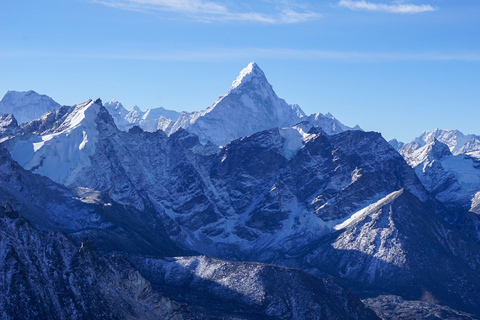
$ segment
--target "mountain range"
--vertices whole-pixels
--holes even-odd
[[[0,268],[5,289],[0,301],[2,307],[20,296],[24,305],[43,296],[32,313],[6,307],[4,317],[88,318],[96,308],[106,317],[138,318],[142,311],[146,318],[199,319],[376,319],[375,313],[361,302],[360,298],[381,317],[391,319],[410,319],[419,314],[435,319],[480,317],[480,182],[479,137],[445,130],[424,133],[409,144],[384,140],[380,134],[345,126],[329,113],[306,116],[301,109],[278,98],[259,66],[252,62],[239,75],[228,92],[204,111],[179,113],[161,108],[142,111],[136,106],[129,112],[117,101],[90,100],[73,106],[56,106],[35,118],[27,98],[1,102],[12,110],[18,110],[28,121],[16,120],[16,111],[0,118],[0,192],[2,236]],[[83,301],[103,301],[95,308],[79,308]],[[80,285],[86,278],[93,279],[91,292]],[[48,259],[32,263],[44,251],[51,252]],[[57,292],[67,292],[68,300]],[[104,290],[111,285],[115,291]],[[27,239],[22,234],[35,235]]]

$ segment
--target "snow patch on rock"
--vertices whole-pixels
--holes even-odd
[[[403,189],[398,191],[393,192],[380,200],[370,205],[363,209],[356,212],[341,223],[334,226],[334,230],[341,230],[355,224],[364,219],[371,214],[374,209],[375,211],[378,207],[382,207],[395,200],[399,196],[403,193]]]

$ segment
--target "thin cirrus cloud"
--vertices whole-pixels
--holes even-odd
[[[480,54],[476,53],[460,52],[417,52],[407,53],[385,52],[363,52],[341,51],[315,50],[303,50],[283,48],[238,48],[234,49],[216,48],[211,48],[204,50],[196,50],[165,52],[128,52],[122,53],[114,52],[68,52],[62,53],[57,51],[53,52],[40,52],[24,51],[0,52],[0,58],[39,57],[46,57],[59,59],[64,58],[89,59],[96,59],[146,61],[218,61],[222,60],[226,61],[237,60],[266,59],[298,61],[338,61],[354,63],[370,63],[404,61],[409,62],[427,61],[434,62],[457,61],[475,63],[480,62]]]
[[[299,23],[319,19],[321,14],[311,11],[298,12],[288,8],[272,13],[267,13],[252,11],[243,11],[233,10],[225,5],[218,2],[199,0],[92,0],[92,2],[119,9],[134,11],[149,12],[165,12],[174,13],[187,16],[196,20],[204,22],[216,22],[240,21],[257,22],[271,24],[288,24]]]
[[[358,1],[348,0],[340,0],[338,3],[339,6],[347,8],[352,10],[371,11],[382,12],[395,13],[414,14],[432,11],[436,11],[437,9],[431,5],[425,4],[418,5],[412,4],[401,3],[397,2],[392,4],[378,3],[374,3],[363,0]]]

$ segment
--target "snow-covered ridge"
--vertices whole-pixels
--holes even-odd
[[[12,158],[25,168],[32,171],[49,177],[53,180],[63,184],[68,185],[76,179],[76,175],[85,167],[90,165],[90,156],[95,153],[95,149],[98,136],[95,121],[102,105],[95,101],[90,100],[86,102],[72,107],[69,113],[58,127],[50,133],[39,136],[32,135],[26,139],[21,139],[10,151]]]
[[[444,157],[452,155],[447,145],[441,142],[434,138],[423,146],[416,149],[404,149],[400,150],[400,152],[410,166],[414,168],[423,163],[428,162],[435,160],[439,160]]]
[[[260,263],[227,261],[204,256],[193,256],[161,259],[144,259],[135,263],[140,265],[139,269],[143,273],[155,271],[155,282],[161,286],[171,288],[188,288],[188,295],[208,306],[219,305],[219,309],[223,311],[221,319],[290,319],[294,320],[307,319],[368,319],[373,320],[378,319],[371,310],[367,310],[350,294],[330,280],[319,279],[296,269],[281,267]],[[225,318],[225,314],[243,309],[242,316]],[[233,300],[237,302],[232,305]]]
[[[463,207],[473,206],[471,200],[480,189],[480,162],[470,150],[475,150],[475,142],[477,138],[473,135],[465,136],[456,130],[442,131],[444,130],[437,130],[432,132],[424,132],[421,136],[410,143],[401,147],[399,151],[410,166],[415,169],[417,175],[428,191],[434,194],[436,198],[448,206],[452,206],[459,205]],[[468,149],[468,146],[474,147]]]
[[[333,134],[338,133],[349,130],[363,130],[357,125],[354,127],[349,127],[343,124],[330,113],[328,112],[325,114],[319,113],[315,113],[309,116],[308,120],[313,126],[317,126],[322,128],[327,134]]]
[[[0,143],[5,141],[9,139],[11,137],[17,134],[18,134],[19,130],[18,124],[15,118],[12,114],[2,114],[4,115],[0,115]]]
[[[281,128],[295,125],[301,119],[298,115],[298,107],[293,107],[277,96],[268,82],[263,71],[253,62],[241,71],[228,93],[222,96],[210,107],[202,111],[191,113],[182,113],[178,119],[167,133],[171,134],[181,128],[198,135],[202,143],[210,141],[217,145],[222,146],[235,139],[253,134],[260,131],[277,127]]]
[[[171,123],[177,120],[180,114],[179,112],[172,110],[168,110],[162,107],[150,109],[143,111],[137,106],[132,107],[128,112],[119,101],[114,99],[104,104],[105,107],[112,116],[118,128],[123,131],[127,131],[134,126],[139,126],[145,131],[154,132],[158,130],[165,131],[169,125]]]
[[[182,128],[199,136],[200,140],[204,145],[209,141],[219,146],[223,146],[237,138],[244,137],[266,129],[291,127],[302,121],[308,120],[313,126],[319,126],[328,134],[338,133],[347,130],[362,130],[357,126],[353,128],[344,125],[336,119],[329,113],[324,114],[316,113],[307,118],[305,114],[297,104],[288,104],[282,99],[277,96],[262,70],[254,61],[242,70],[233,82],[229,91],[208,108],[194,112],[179,112],[162,108],[154,108],[143,111],[135,105],[129,112],[120,102],[114,99],[104,105],[113,118],[117,127],[123,131],[127,131],[134,126],[138,126],[145,131],[152,132],[161,130],[170,135]],[[41,96],[41,100],[52,100],[34,113],[28,108],[39,95],[33,92],[17,93],[8,91],[3,100],[14,101],[7,104],[21,106],[21,108],[4,110],[4,113],[13,113],[19,123],[26,122],[39,118],[43,114],[61,107],[47,96]],[[2,109],[0,100],[0,115]]]
[[[404,144],[402,143],[398,144],[400,154],[407,153],[420,148],[431,142],[435,139],[447,145],[453,155],[463,154],[468,154],[474,156],[479,154],[480,150],[480,136],[472,134],[464,134],[458,130],[450,130],[436,129],[432,131],[424,131],[420,136],[415,138],[409,143]]]
[[[308,133],[313,126],[308,122],[302,122],[294,126],[280,129],[279,130],[280,135],[285,139],[283,154],[286,159],[290,159],[304,146],[306,142],[314,136],[314,134],[310,134]]]
[[[291,127],[302,121],[310,121],[313,126],[321,126],[324,131],[330,134],[352,129],[356,130],[360,127],[350,128],[343,125],[330,114],[316,114],[307,118],[299,106],[294,104],[290,105],[277,96],[262,70],[255,62],[251,62],[248,66],[241,71],[228,92],[222,96],[211,106],[202,111],[181,114],[178,120],[167,129],[167,133],[171,134],[177,130],[183,128],[199,136],[201,143],[210,141],[217,145],[222,146],[237,138],[248,136],[257,132],[273,128],[280,128]]]
[[[372,211],[377,210],[377,208],[382,207],[395,200],[399,196],[403,193],[403,189],[398,191],[393,192],[385,197],[374,203],[360,210],[353,214],[341,223],[334,226],[334,230],[341,230],[355,224],[364,219],[372,213]]]
[[[199,136],[200,140],[204,145],[209,141],[220,146],[225,145],[234,139],[247,136],[266,129],[291,127],[302,121],[308,120],[313,126],[320,126],[328,134],[338,133],[347,130],[362,130],[357,126],[353,128],[344,125],[328,113],[324,115],[320,113],[314,114],[307,118],[305,114],[299,106],[295,104],[290,105],[277,96],[262,70],[255,62],[250,62],[247,67],[240,71],[238,77],[234,80],[230,89],[226,94],[221,96],[215,103],[203,110],[192,112],[178,112],[161,108],[142,110],[135,105],[129,112],[116,100],[106,103],[105,106],[113,116],[116,124],[119,129],[126,131],[136,124],[145,131],[153,132],[159,130],[165,131],[169,135],[182,128]]]

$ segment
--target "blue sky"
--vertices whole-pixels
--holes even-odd
[[[266,74],[278,96],[290,103],[298,103],[307,114],[315,112],[330,112],[346,125],[359,124],[364,130],[380,131],[387,140],[394,138],[408,142],[424,130],[456,128],[466,133],[480,134],[480,0],[423,0],[401,1],[375,0],[331,0],[323,1],[279,0],[233,1],[179,0],[16,0],[0,2],[0,91],[15,90],[32,90],[49,95],[61,104],[74,104],[100,96],[103,100],[118,99],[128,109],[136,104],[143,109],[162,106],[169,109],[193,111],[206,108],[227,91],[240,70],[251,61],[256,61]]]

